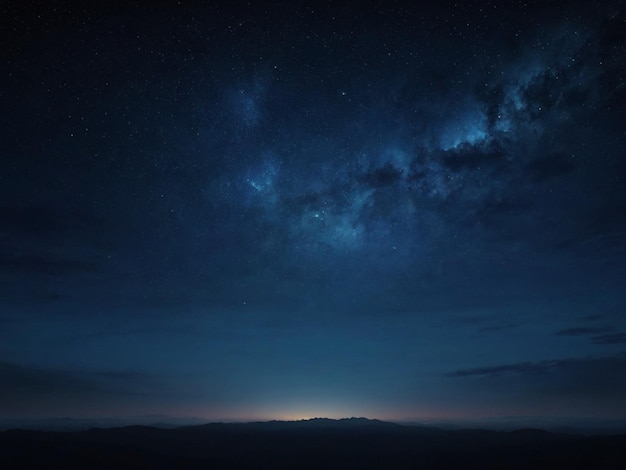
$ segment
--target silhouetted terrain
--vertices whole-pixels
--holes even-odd
[[[626,460],[626,435],[586,437],[527,429],[509,432],[470,430],[453,431],[427,427],[405,426],[361,418],[339,420],[319,419],[295,422],[271,422],[240,424],[219,423],[170,429],[141,426],[71,432],[55,432],[12,430],[0,433],[0,468],[197,468],[343,469],[347,468],[428,469],[588,469],[593,468],[622,469]]]

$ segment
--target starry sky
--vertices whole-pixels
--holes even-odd
[[[352,416],[424,422],[494,419],[626,419],[626,2],[528,1],[472,1],[418,6],[403,2],[125,2],[119,7],[64,2],[1,2],[0,44],[0,418],[73,417],[192,416],[207,420],[289,419]]]

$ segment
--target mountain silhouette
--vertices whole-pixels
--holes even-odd
[[[113,468],[138,468],[301,469],[389,468],[408,469],[521,469],[586,468],[621,469],[626,458],[626,434],[610,436],[581,436],[526,429],[511,432],[476,430],[445,430],[423,426],[402,425],[363,418],[332,419],[315,418],[310,420],[242,423],[216,423],[167,429],[141,425],[73,432],[15,430],[0,432],[0,468]]]

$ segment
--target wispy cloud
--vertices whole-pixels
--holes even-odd
[[[596,336],[592,337],[592,342],[596,344],[617,344],[626,343],[626,333],[620,333],[608,334]]]
[[[581,336],[598,334],[607,332],[612,330],[607,327],[573,327],[571,328],[562,329],[556,332],[556,335],[561,336]]]
[[[559,361],[542,361],[540,362],[526,362],[502,365],[459,370],[445,374],[448,377],[486,376],[499,376],[507,374],[534,374],[547,372],[557,366]]]
[[[43,410],[72,412],[85,405],[94,408],[114,406],[121,403],[140,402],[156,394],[158,379],[152,375],[134,371],[115,370],[107,371],[76,371],[45,367],[37,367],[9,362],[0,362],[0,394],[2,398],[0,405],[0,414],[9,414],[17,412],[37,412]]]

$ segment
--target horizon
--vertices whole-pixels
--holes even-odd
[[[463,420],[440,420],[406,419],[402,420],[384,419],[359,416],[348,416],[337,418],[317,416],[289,419],[242,419],[238,420],[220,419],[206,419],[195,417],[183,417],[156,415],[130,417],[93,417],[75,418],[69,417],[5,418],[0,417],[0,432],[20,429],[36,431],[81,431],[91,429],[109,429],[139,426],[157,427],[163,429],[172,429],[219,424],[242,424],[300,423],[326,421],[339,423],[346,422],[363,421],[412,427],[422,427],[446,430],[478,430],[510,432],[525,429],[533,429],[550,432],[560,432],[591,435],[616,435],[626,433],[626,419],[589,419],[569,417],[548,418],[540,417],[517,416]]]
[[[405,5],[400,2],[301,2],[176,1],[134,2],[125,6],[8,0],[0,9],[12,28],[0,29],[0,412],[4,420],[47,416],[106,417],[161,415],[241,420],[358,416],[445,423],[568,422],[618,423],[626,419],[626,90],[626,5],[623,0],[496,3],[484,0]]]

